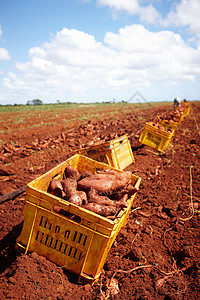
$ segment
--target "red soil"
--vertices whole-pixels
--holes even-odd
[[[127,113],[122,109],[112,117],[104,112],[101,120],[93,118],[86,122],[78,122],[74,120],[74,112],[68,113],[67,118],[71,121],[69,126],[64,125],[64,111],[60,110],[58,119],[55,112],[35,113],[17,126],[13,122],[12,114],[2,115],[1,128],[5,129],[0,135],[0,140],[5,141],[0,150],[0,195],[4,195],[18,189],[73,155],[73,151],[88,144],[92,141],[107,139],[111,140],[117,136],[127,134],[132,147],[135,163],[126,168],[142,178],[140,189],[136,196],[126,227],[122,228],[108,254],[100,279],[92,285],[79,283],[77,277],[35,253],[30,253],[26,255],[18,255],[15,251],[15,242],[21,231],[23,219],[22,210],[25,193],[13,199],[0,204],[0,269],[1,299],[104,299],[160,299],[165,300],[180,299],[200,299],[200,253],[199,234],[200,222],[199,218],[200,174],[200,146],[199,142],[200,128],[200,102],[193,102],[190,114],[179,125],[167,149],[162,154],[147,146],[141,146],[138,141],[141,132],[146,121],[154,121],[157,115],[161,115],[171,109],[169,105],[156,108],[141,109]],[[33,126],[39,123],[40,128]]]

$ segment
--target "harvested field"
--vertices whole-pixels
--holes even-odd
[[[200,298],[200,249],[199,236],[200,220],[199,216],[200,208],[200,102],[191,102],[191,111],[178,126],[167,148],[161,153],[147,146],[141,145],[138,141],[146,121],[155,121],[157,115],[161,115],[172,109],[172,104],[154,106],[136,107],[132,105],[111,105],[98,109],[94,106],[82,106],[70,109],[56,109],[1,113],[0,150],[0,197],[24,186],[28,183],[51,169],[61,162],[72,156],[74,151],[81,147],[85,147],[99,140],[111,140],[127,133],[133,152],[135,163],[125,169],[142,178],[140,188],[137,194],[126,226],[121,229],[108,254],[101,276],[93,285],[80,283],[76,276],[35,253],[30,253],[26,255],[18,255],[15,251],[15,242],[21,231],[23,220],[22,210],[25,193],[0,204],[0,269],[1,299],[50,299],[54,300],[69,299],[130,299],[187,300]]]

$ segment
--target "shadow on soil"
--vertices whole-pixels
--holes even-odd
[[[20,235],[22,229],[23,223],[22,221],[21,223],[17,225],[1,240],[0,241],[0,273],[2,273],[15,261],[17,256],[17,252],[15,250],[15,245],[17,237]]]

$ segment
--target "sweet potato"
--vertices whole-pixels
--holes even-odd
[[[82,179],[90,176],[94,174],[90,171],[86,171],[81,174],[79,179],[77,180],[82,180]]]
[[[95,189],[91,188],[89,192],[88,191],[89,203],[96,203],[101,205],[112,206],[120,208],[123,208],[128,206],[127,199],[128,201],[128,195],[127,193],[122,196],[119,201],[112,200],[109,198],[108,197],[99,195]]]
[[[131,184],[131,177],[132,173],[131,171],[121,172],[117,172],[114,170],[106,169],[97,171],[96,175],[88,171],[84,172],[80,175],[78,171],[68,165],[64,172],[64,178],[61,182],[53,178],[49,186],[48,191],[55,195],[60,197],[72,203],[83,207],[102,216],[114,219],[116,215],[121,208],[127,207],[127,199],[137,190]]]
[[[123,198],[124,195],[127,194],[127,190],[125,189],[121,189],[117,191],[115,191],[110,195],[110,199],[115,200],[113,201],[118,201],[122,198]]]
[[[76,181],[80,178],[80,175],[78,171],[69,165],[65,168],[64,174],[65,178],[70,178]]]
[[[97,172],[95,173],[100,174],[106,174],[104,173],[109,174],[114,174],[112,175],[120,174],[114,170],[110,169],[104,169],[102,170],[97,170]]]
[[[125,186],[131,182],[131,176],[132,172],[131,171],[127,171],[125,172],[113,174],[105,173],[98,174],[94,174],[79,181],[78,182],[78,187],[80,190],[89,191],[91,187],[98,191],[100,193],[104,194],[108,194]]]
[[[50,183],[48,188],[47,192],[58,197],[62,197],[63,188],[61,183],[60,180],[53,178]]]
[[[128,194],[128,198],[129,198],[139,190],[138,188],[133,186],[132,184],[128,184],[127,186],[123,188],[118,191],[114,192],[110,197],[113,201],[114,200],[118,201],[123,198],[125,194]]]
[[[127,202],[128,198],[128,194],[125,194],[117,203],[120,208],[123,208],[128,207],[128,203]]]
[[[78,205],[81,205],[82,203],[82,199],[77,190],[77,182],[74,180],[70,178],[68,178],[63,180],[62,180],[61,184],[62,182],[63,189],[66,195],[65,199],[71,203]]]
[[[131,185],[130,184],[127,188],[128,192],[128,196],[129,198],[137,192],[138,192],[139,188],[135,187]]]
[[[87,204],[82,206],[82,207],[87,209],[93,212],[105,217],[116,214],[117,210],[117,208],[113,206],[107,206],[96,203],[89,203]]]
[[[77,193],[80,197],[82,201],[82,204],[87,204],[88,203],[87,194],[83,191],[77,191]]]
[[[109,197],[99,195],[95,189],[93,188],[92,187],[88,193],[89,200],[90,204],[92,202],[97,203],[103,205],[112,206],[116,206],[116,202],[108,198]]]

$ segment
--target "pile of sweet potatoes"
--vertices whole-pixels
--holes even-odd
[[[85,208],[91,211],[108,218],[114,219],[118,213],[120,209],[127,207],[127,201],[138,189],[131,184],[131,177],[132,173],[131,171],[117,172],[115,170],[107,169],[98,171],[94,174],[89,171],[87,171],[81,174],[75,169],[69,165],[65,169],[63,178],[61,181],[57,179],[53,178],[50,183],[48,188],[48,192],[69,202],[74,204]]]
[[[179,121],[179,120],[183,114],[183,113],[184,112],[179,109],[175,109],[177,110],[170,111],[167,115],[168,120],[171,120],[175,122]]]
[[[152,123],[152,124],[155,128],[156,130],[156,128],[160,129],[169,133],[172,133],[174,131],[170,128],[167,128],[167,127],[160,125],[162,124],[156,123]]]

